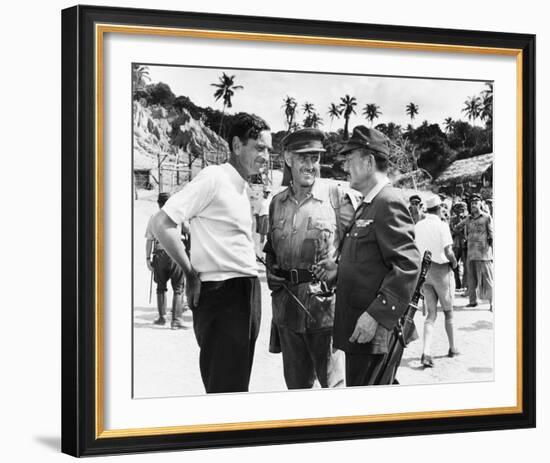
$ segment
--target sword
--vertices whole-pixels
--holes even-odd
[[[294,300],[298,306],[308,317],[311,321],[315,321],[315,320],[311,313],[297,297],[288,287],[284,282],[280,282],[282,286],[288,294]],[[260,256],[256,255],[256,257],[257,261],[261,263],[265,266],[267,271],[267,265],[266,261],[262,258]]]

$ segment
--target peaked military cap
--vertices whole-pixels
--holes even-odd
[[[340,155],[348,153],[353,150],[359,148],[365,148],[373,152],[373,154],[377,155],[383,158],[388,158],[390,150],[389,149],[389,139],[380,131],[360,125],[354,128],[351,138],[346,143],[340,151]]]
[[[476,200],[480,200],[482,199],[480,195],[476,193],[470,195],[469,200],[471,202]]]
[[[409,202],[417,201],[419,203],[423,202],[422,201],[420,196],[415,194],[413,194],[413,195],[409,197]]]
[[[304,129],[296,130],[285,137],[282,141],[282,143],[284,150],[296,153],[317,153],[326,151],[323,146],[323,141],[325,137],[324,133],[320,130],[313,128],[306,128]]]

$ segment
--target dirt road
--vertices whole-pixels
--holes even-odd
[[[148,303],[149,277],[144,258],[144,235],[147,219],[158,209],[152,196],[135,202],[134,253],[134,394],[135,398],[180,396],[203,394],[204,390],[200,377],[198,362],[198,349],[193,330],[171,330],[169,324],[159,328],[151,322],[157,317],[154,294],[152,304]],[[467,308],[468,299],[460,296],[455,298],[455,331],[456,343],[461,354],[453,358],[447,358],[448,347],[444,326],[444,318],[441,312],[437,318],[434,332],[433,353],[435,368],[425,369],[419,364],[422,346],[423,316],[418,312],[415,319],[420,338],[406,349],[398,375],[400,383],[405,385],[418,384],[489,381],[493,380],[493,313],[489,312],[487,303],[474,308]],[[250,386],[252,392],[278,391],[286,389],[283,378],[281,354],[269,354],[268,348],[271,314],[271,301],[263,270],[260,275],[262,287],[262,318]],[[191,315],[189,310],[183,317],[191,322]],[[167,301],[171,301],[170,290]]]

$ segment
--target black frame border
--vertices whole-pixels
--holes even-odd
[[[535,108],[535,35],[529,34],[473,31],[291,19],[87,6],[76,6],[62,11],[62,390],[62,452],[77,456],[291,443],[489,430],[535,427],[536,404],[535,339],[536,295]],[[294,427],[148,436],[96,438],[95,367],[95,174],[95,87],[94,36],[96,23],[278,34],[501,48],[522,50],[523,78],[522,112],[522,204],[523,216],[522,269],[523,360],[522,379],[523,412],[496,415]]]

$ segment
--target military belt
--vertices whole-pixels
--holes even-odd
[[[314,275],[310,270],[306,269],[289,269],[291,270],[276,269],[273,273],[277,276],[283,278],[288,281],[294,284],[304,283],[308,283],[314,281]]]

